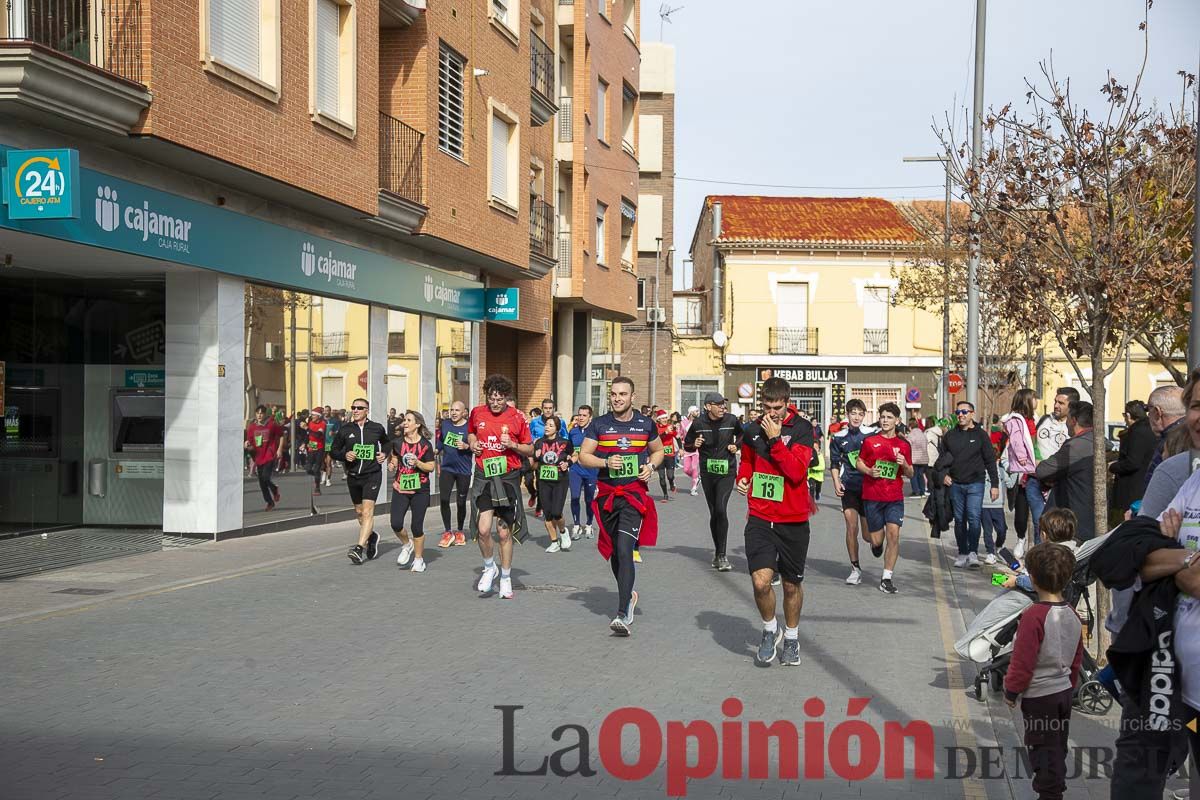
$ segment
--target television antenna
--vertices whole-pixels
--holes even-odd
[[[667,3],[663,2],[660,6],[659,12],[660,20],[660,33],[659,40],[661,41],[663,37],[663,25],[671,22],[670,15],[684,8],[684,6],[672,7]]]

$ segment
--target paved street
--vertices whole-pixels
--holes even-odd
[[[632,705],[653,713],[665,738],[669,720],[705,721],[720,732],[725,698],[740,699],[743,723],[791,720],[801,732],[800,773],[823,768],[809,753],[825,750],[824,780],[775,780],[781,759],[770,749],[770,780],[714,777],[685,784],[688,797],[782,798],[1032,797],[1026,778],[1009,778],[1016,756],[1007,750],[987,778],[947,772],[947,747],[1015,746],[1014,718],[998,698],[980,704],[967,694],[974,669],[953,658],[952,640],[992,593],[985,575],[951,570],[947,540],[932,545],[911,500],[894,598],[876,591],[880,568],[867,552],[863,586],[846,587],[842,524],[829,492],[813,526],[799,668],[756,668],[751,658],[759,633],[740,542],[746,504],[734,497],[733,573],[714,574],[702,498],[680,494],[662,509],[662,546],[647,550],[637,579],[641,599],[631,639],[608,635],[617,597],[611,573],[586,540],[570,553],[547,555],[540,521],[529,519],[542,544],[527,543],[516,552],[514,601],[477,597],[478,551],[474,546],[427,553],[430,568],[423,576],[398,571],[391,541],[379,560],[354,568],[343,555],[353,527],[346,523],[142,555],[0,583],[0,669],[5,679],[0,727],[0,798],[398,798],[663,798],[680,771],[659,767],[641,781],[618,780],[601,758],[601,723],[614,710]],[[936,737],[933,779],[915,779],[910,745],[904,779],[886,780],[883,762],[843,729],[851,697],[870,698],[859,716],[881,737],[885,722],[929,721]],[[592,775],[494,775],[504,767],[502,715],[496,705],[514,705],[513,768],[533,772],[545,756],[578,743],[579,728],[551,733],[561,725],[583,726]],[[1111,745],[1111,721],[1075,714],[1072,739],[1082,745]],[[1073,780],[1073,797],[1108,798],[1106,780]],[[675,752],[656,736],[674,765],[698,762],[697,748]],[[639,760],[631,726],[623,739],[626,764]],[[848,766],[866,761],[865,780],[843,779]],[[562,756],[560,771],[577,769],[578,748]],[[723,745],[721,758],[742,759]]]

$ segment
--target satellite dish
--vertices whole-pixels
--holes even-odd
[[[728,337],[723,330],[718,330],[713,333],[712,338],[713,343],[719,348],[724,348],[728,342]]]

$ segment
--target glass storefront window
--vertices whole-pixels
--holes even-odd
[[[446,411],[454,401],[461,401],[470,408],[473,399],[470,395],[470,379],[472,339],[473,332],[472,323],[438,319],[436,323],[437,339],[437,362],[436,411],[439,415]]]

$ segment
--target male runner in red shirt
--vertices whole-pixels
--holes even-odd
[[[251,452],[261,492],[266,503],[265,511],[272,511],[280,499],[279,487],[271,480],[278,460],[283,449],[284,439],[284,428],[271,418],[266,405],[259,405],[255,412],[255,420],[246,427],[244,448]]]
[[[307,462],[308,471],[314,480],[313,495],[321,495],[321,486],[325,474],[323,470],[325,466],[327,421],[322,414],[321,406],[313,406],[307,428],[308,441],[307,452],[308,458]]]
[[[896,431],[901,413],[897,404],[888,402],[879,407],[877,419],[881,432],[865,438],[857,462],[857,469],[864,474],[862,494],[865,508],[869,541],[876,557],[884,554],[884,570],[879,586],[881,592],[892,594],[898,592],[892,580],[899,553],[899,538],[904,516],[904,479],[912,476],[913,472],[911,448],[906,438],[899,436]]]

